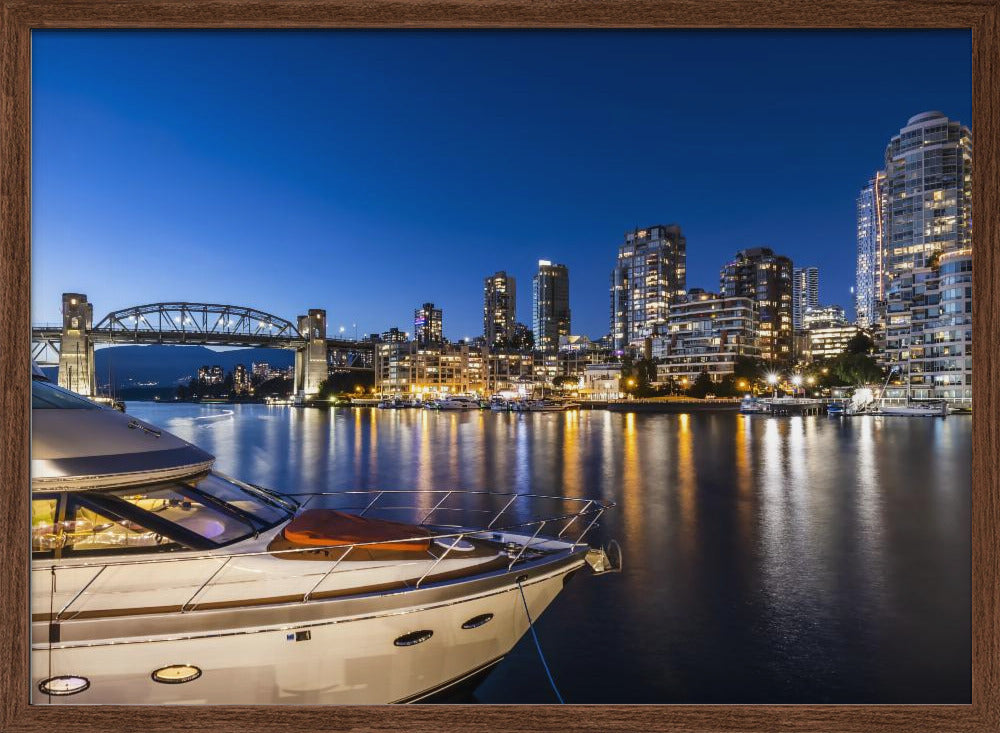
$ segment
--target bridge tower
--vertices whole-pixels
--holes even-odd
[[[92,396],[96,394],[94,347],[89,331],[93,328],[93,305],[88,302],[86,294],[72,293],[64,293],[62,297],[62,309],[63,319],[58,371],[58,385],[85,396]]]
[[[326,311],[321,309],[310,309],[307,316],[298,316],[298,330],[306,341],[305,345],[296,349],[295,360],[295,374],[294,389],[296,394],[302,394],[307,397],[318,393],[321,383],[328,377],[326,333]]]

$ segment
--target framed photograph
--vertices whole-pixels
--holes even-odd
[[[996,343],[998,3],[964,2],[389,2],[0,2],[0,290],[2,477],[3,730],[173,730],[186,715],[211,728],[554,730],[998,730]]]

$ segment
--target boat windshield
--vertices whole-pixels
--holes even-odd
[[[252,537],[291,518],[295,506],[260,489],[240,484],[212,471],[178,481],[115,489],[72,492],[33,497],[33,530],[38,534],[33,548],[38,553],[90,553],[99,554],[186,549],[210,550]],[[57,502],[64,502],[65,508],[60,509]],[[54,521],[61,516],[66,521]]]
[[[66,389],[57,386],[43,379],[35,378],[32,382],[32,409],[103,409],[98,404]]]

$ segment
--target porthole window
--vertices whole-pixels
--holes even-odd
[[[40,691],[46,694],[56,696],[66,696],[79,693],[89,688],[90,682],[87,678],[73,675],[62,675],[49,678],[42,681],[39,685]]]
[[[403,647],[416,645],[428,640],[432,637],[434,631],[428,630],[420,630],[403,635],[394,640],[394,645]]]
[[[461,625],[461,629],[474,629],[483,626],[494,618],[494,614],[490,613],[484,613],[471,618]]]
[[[200,677],[202,673],[201,669],[192,665],[179,664],[167,666],[156,670],[152,674],[152,680],[166,684],[178,684],[192,681]]]

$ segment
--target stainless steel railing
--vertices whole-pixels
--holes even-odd
[[[392,539],[393,543],[448,541],[438,556],[428,555],[426,568],[413,585],[416,590],[463,539],[506,534],[509,571],[522,559],[531,546],[556,541],[562,546],[553,552],[569,553],[578,547],[606,510],[614,506],[613,502],[591,499],[505,492],[450,490],[385,490],[326,492],[311,492],[283,495],[294,499],[303,498],[300,510],[319,498],[360,499],[358,505],[331,507],[343,511],[352,511],[362,516],[371,511],[409,511],[422,513],[422,518],[416,524],[429,533],[407,538]],[[51,619],[56,622],[71,620],[79,611],[71,613],[70,608],[87,595],[96,580],[110,568],[198,562],[209,560],[221,561],[179,608],[184,613],[197,609],[197,599],[219,582],[224,570],[236,559],[332,550],[339,550],[340,554],[302,596],[299,602],[309,602],[316,592],[356,549],[386,544],[384,540],[246,552],[229,552],[223,549],[192,554],[134,558],[121,557],[70,563],[58,562],[33,565],[32,573],[49,573],[54,581],[59,573],[91,568],[97,570]],[[519,520],[500,522],[505,515],[533,511],[523,505],[542,501],[558,502],[571,510]],[[445,505],[451,497],[505,500],[500,510],[475,507]],[[434,514],[444,512],[475,517],[479,521],[454,524],[427,524]],[[406,495],[423,496],[437,500],[429,511],[422,505],[385,503]],[[571,541],[563,536],[581,519],[582,530]],[[543,528],[561,526],[552,536],[542,534]],[[305,579],[311,575],[289,576]],[[50,595],[57,584],[50,584]]]

